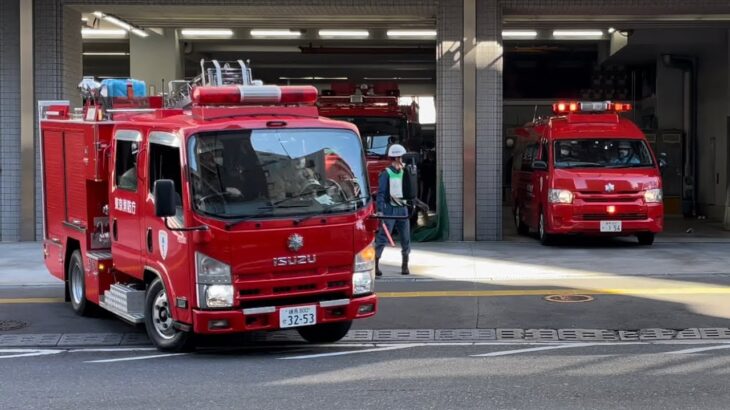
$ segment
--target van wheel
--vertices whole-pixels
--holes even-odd
[[[526,235],[529,233],[529,229],[528,225],[523,222],[522,219],[520,208],[519,206],[516,206],[514,213],[514,220],[518,235]]]
[[[145,328],[150,339],[158,349],[168,351],[179,351],[184,350],[189,346],[188,342],[190,337],[190,333],[181,331],[177,329],[173,326],[173,319],[168,298],[163,283],[158,277],[151,283],[146,292],[145,301],[144,318]]]
[[[303,327],[297,329],[300,336],[310,343],[333,343],[342,339],[347,333],[352,325],[352,321],[345,321],[343,322],[329,323]]]
[[[547,233],[546,228],[546,220],[545,215],[543,210],[539,216],[538,227],[538,231],[539,239],[542,245],[546,245],[547,246],[552,244],[553,240],[553,236]]]
[[[68,265],[67,272],[68,286],[71,305],[75,313],[81,316],[90,316],[92,312],[93,308],[91,304],[87,299],[85,295],[85,275],[80,250],[75,250],[71,255]]]
[[[648,233],[641,233],[637,235],[638,241],[640,245],[645,246],[649,246],[653,244],[655,238],[655,234],[651,232],[646,232]]]

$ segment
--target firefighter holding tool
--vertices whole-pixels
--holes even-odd
[[[387,155],[392,161],[391,165],[379,174],[377,198],[377,211],[384,216],[403,217],[403,219],[384,219],[376,236],[376,276],[383,276],[379,266],[379,261],[387,243],[393,244],[391,235],[395,227],[399,235],[402,252],[402,261],[401,274],[406,275],[410,274],[408,265],[410,249],[410,225],[408,217],[409,213],[404,193],[408,176],[408,171],[401,158],[406,154],[406,150],[402,145],[394,144],[388,148]]]

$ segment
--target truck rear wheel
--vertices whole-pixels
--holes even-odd
[[[304,338],[307,342],[314,343],[332,343],[341,340],[347,333],[352,325],[352,321],[346,321],[340,322],[322,324],[298,328],[297,330],[301,337]]]
[[[180,351],[186,349],[189,345],[190,333],[178,330],[174,326],[169,302],[164,285],[161,279],[157,278],[148,287],[145,298],[144,323],[149,338],[158,349],[169,351]]]
[[[548,246],[552,244],[553,240],[553,236],[547,233],[546,222],[546,218],[543,210],[540,214],[538,224],[538,231],[539,239],[542,245]]]
[[[85,286],[85,275],[80,250],[75,250],[71,255],[68,265],[67,277],[68,283],[68,290],[72,308],[78,315],[85,316],[91,315],[93,307],[86,297]]]
[[[518,235],[525,235],[529,233],[529,229],[528,225],[523,222],[519,205],[517,205],[514,212],[515,224],[517,231]]]

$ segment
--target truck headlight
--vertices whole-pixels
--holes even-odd
[[[354,295],[359,295],[371,293],[374,291],[375,276],[375,249],[372,242],[355,256],[354,265],[354,269],[352,281]]]
[[[550,189],[548,192],[548,199],[550,203],[569,204],[573,203],[574,196],[572,192],[568,190],[556,189]]]
[[[663,193],[662,189],[650,189],[644,192],[644,199],[646,203],[659,203],[663,201]]]
[[[233,285],[208,285],[205,290],[205,297],[206,307],[213,308],[218,308],[233,307]]]
[[[213,258],[196,251],[196,283],[199,306],[202,308],[219,308],[232,307],[234,302],[233,293],[233,289],[230,266]]]

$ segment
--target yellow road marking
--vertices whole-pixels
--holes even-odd
[[[674,287],[670,288],[626,288],[604,289],[528,289],[494,290],[452,291],[424,291],[402,292],[378,292],[377,295],[382,298],[415,298],[438,297],[485,297],[508,296],[536,296],[559,295],[572,295],[576,294],[591,295],[626,295],[639,296],[662,295],[711,295],[730,294],[730,287]]]
[[[31,304],[54,303],[63,303],[66,301],[62,298],[0,298],[0,304]]]
[[[489,297],[512,296],[537,296],[560,295],[616,295],[639,296],[670,295],[725,295],[730,294],[730,287],[670,287],[668,288],[618,288],[596,289],[521,289],[497,290],[441,291],[416,291],[394,292],[378,292],[377,295],[381,298],[403,298],[458,297]],[[66,301],[62,298],[0,298],[0,304],[28,304],[61,303]]]

